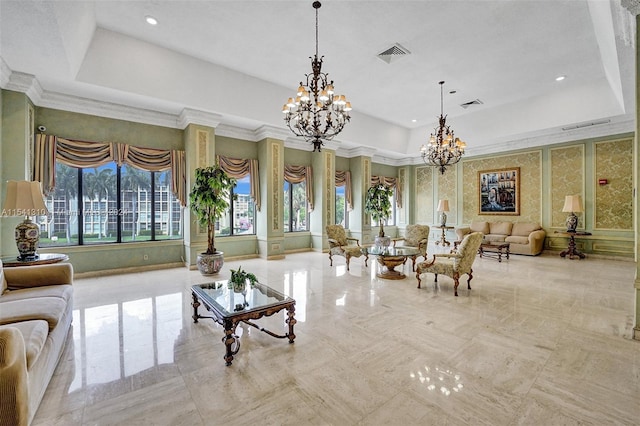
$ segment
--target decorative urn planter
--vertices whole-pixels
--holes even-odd
[[[385,236],[381,237],[382,236],[376,236],[375,239],[375,245],[379,247],[387,247],[389,246],[391,242],[391,238],[389,236]]]
[[[199,271],[202,275],[213,275],[217,274],[221,270],[224,263],[224,259],[223,252],[219,251],[213,254],[208,254],[204,253],[198,254],[196,263]]]

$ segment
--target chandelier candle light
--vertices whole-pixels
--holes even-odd
[[[465,151],[466,143],[459,139],[454,137],[454,131],[446,123],[446,117],[443,113],[443,89],[444,81],[440,81],[441,91],[441,113],[439,117],[439,126],[435,129],[435,133],[431,134],[428,145],[423,144],[420,150],[422,158],[425,164],[438,167],[441,173],[444,174],[447,165],[452,165],[458,162],[461,158]]]
[[[323,56],[318,57],[318,9],[322,6],[318,0],[312,4],[316,12],[316,47],[315,54],[312,58],[312,74],[306,74],[306,84],[301,81],[295,98],[289,98],[282,109],[287,125],[296,136],[301,136],[307,141],[313,143],[314,151],[320,152],[324,140],[329,141],[343,130],[345,124],[350,121],[349,113],[352,109],[350,104],[344,95],[335,95],[333,81],[328,81],[328,74],[321,71]]]

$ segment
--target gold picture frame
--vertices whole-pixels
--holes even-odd
[[[520,167],[514,167],[494,170],[478,171],[478,214],[484,215],[488,214],[495,215],[520,215]]]

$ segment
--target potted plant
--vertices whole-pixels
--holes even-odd
[[[383,246],[388,246],[390,243],[390,237],[385,237],[383,225],[386,220],[391,216],[391,197],[393,194],[393,189],[382,184],[378,184],[370,187],[367,191],[364,210],[365,213],[371,215],[372,219],[376,221],[380,228],[378,235],[376,238],[376,245]]]
[[[207,250],[203,253],[199,254],[197,258],[197,266],[202,275],[211,275],[219,272],[224,262],[223,252],[217,250],[214,245],[215,233],[215,225],[228,209],[231,191],[237,182],[230,177],[217,165],[196,169],[194,183],[189,195],[190,208],[196,217],[198,224],[207,228]]]
[[[258,282],[257,278],[254,274],[245,271],[239,266],[237,270],[231,270],[231,277],[229,280],[229,288],[233,287],[234,291],[239,292],[244,291],[248,280],[251,286]]]

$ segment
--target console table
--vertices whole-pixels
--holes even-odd
[[[452,226],[444,226],[436,225],[438,226],[433,226],[433,228],[441,229],[441,235],[440,239],[435,241],[436,246],[437,245],[441,244],[444,248],[445,245],[448,246],[450,245],[450,242],[446,240],[446,231],[449,230],[456,228]]]
[[[580,237],[581,236],[588,236],[593,234],[586,232],[571,232],[555,231],[555,232],[569,237],[569,243],[568,248],[560,253],[560,256],[564,258],[568,255],[571,260],[575,256],[581,259],[583,259],[587,256],[576,248],[575,239],[576,236]]]

